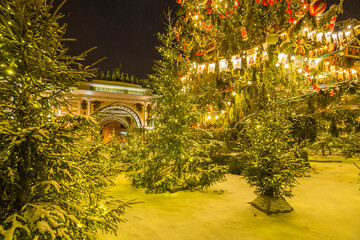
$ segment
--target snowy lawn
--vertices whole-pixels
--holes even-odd
[[[132,240],[208,240],[212,239],[221,240],[298,240],[360,240],[360,170],[353,165],[353,161],[360,165],[358,159],[343,160],[343,163],[321,163],[315,162],[311,163],[313,169],[310,177],[299,179],[300,185],[294,189],[295,197],[287,200],[295,210],[291,213],[268,216],[257,210],[248,204],[255,196],[242,177],[234,175],[227,175],[227,180],[203,192],[179,192],[172,194],[146,194],[141,190],[133,188],[121,175],[117,180],[118,184],[111,194],[115,197],[124,197],[146,202],[127,209],[125,217],[128,221],[119,225],[118,236],[98,234],[101,240],[113,240],[117,239]]]

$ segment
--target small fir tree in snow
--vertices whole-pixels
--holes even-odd
[[[208,187],[224,178],[225,169],[213,163],[209,155],[211,150],[216,144],[211,135],[208,131],[200,129],[194,127],[194,123],[198,116],[199,112],[192,111],[198,102],[198,96],[187,91],[188,86],[182,82],[179,72],[186,72],[187,65],[178,61],[178,56],[180,55],[182,47],[176,40],[171,19],[168,14],[169,24],[164,34],[159,34],[159,39],[162,44],[158,49],[162,57],[162,60],[156,61],[154,69],[156,73],[150,77],[153,85],[154,90],[158,96],[155,100],[155,129],[147,134],[147,140],[150,144],[146,149],[147,153],[145,158],[136,158],[131,167],[131,172],[129,176],[133,185],[145,188],[150,192],[159,192],[201,188]],[[136,153],[135,156],[145,156],[142,154]]]
[[[119,173],[120,168],[116,167],[103,152],[103,146],[95,135],[97,123],[90,118],[68,114],[57,117],[55,113],[60,106],[68,106],[65,97],[72,86],[92,75],[88,67],[84,67],[77,62],[84,58],[86,54],[75,57],[66,55],[67,49],[63,46],[65,27],[58,24],[58,19],[62,17],[57,10],[52,9],[52,1],[40,0],[10,0],[0,2],[0,143],[0,239],[28,240],[33,239],[95,239],[97,230],[115,231],[126,203],[116,199],[105,198],[106,189],[113,184],[110,178]]]
[[[242,131],[240,149],[241,147],[240,156],[247,163],[243,174],[250,186],[255,188],[255,194],[260,196],[252,202],[252,205],[269,214],[274,213],[292,211],[291,206],[287,204],[283,197],[293,197],[292,190],[298,183],[296,178],[303,176],[307,169],[308,163],[303,160],[300,156],[301,149],[291,135],[291,123],[278,113],[270,111],[261,113],[248,123]]]

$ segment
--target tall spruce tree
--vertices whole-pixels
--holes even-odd
[[[176,42],[176,37],[173,30],[173,23],[169,12],[168,17],[169,22],[164,34],[157,34],[162,45],[157,48],[162,58],[154,64],[155,74],[150,77],[156,97],[153,104],[157,106],[154,111],[155,119],[155,130],[148,132],[147,139],[149,145],[146,149],[147,153],[145,158],[139,158],[133,163],[129,177],[135,186],[146,188],[150,192],[157,192],[172,191],[188,189],[197,189],[208,187],[224,178],[225,168],[215,165],[209,155],[211,150],[217,143],[213,138],[209,131],[195,127],[199,112],[193,110],[198,106],[199,96],[190,92],[189,87],[183,80],[182,72],[186,72],[189,68],[188,64],[179,61],[179,56],[182,51],[182,46]],[[184,58],[188,54],[185,51]]]
[[[114,231],[126,204],[122,201],[105,197],[105,190],[112,185],[111,178],[119,172],[119,168],[109,161],[96,137],[96,123],[90,118],[68,114],[61,116],[56,115],[58,108],[68,106],[65,98],[76,83],[93,76],[88,67],[83,67],[79,62],[86,54],[74,57],[67,55],[67,48],[63,45],[65,29],[65,25],[61,25],[57,22],[62,16],[59,12],[59,8],[54,9],[50,0],[10,0],[0,2],[0,166],[0,239],[28,240],[33,239],[95,239],[97,229]]]

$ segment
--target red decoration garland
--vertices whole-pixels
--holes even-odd
[[[308,81],[312,81],[313,76],[311,75],[311,71],[310,71],[308,63],[307,65],[306,63],[305,70],[308,74],[307,73]]]
[[[287,10],[289,14],[289,18],[288,23],[289,21],[292,25],[294,23],[295,19],[293,16],[293,10],[290,9],[291,1],[292,0],[287,0],[288,5],[287,6]]]
[[[231,88],[224,90],[215,90],[216,93],[225,93],[230,91],[234,89],[236,87],[231,87]]]
[[[289,18],[288,22],[293,23],[294,23],[295,19],[293,16],[293,10],[290,9],[291,1],[292,0],[286,0],[287,4],[287,11],[289,14]],[[265,6],[270,5],[268,4],[273,5],[275,3],[282,2],[282,0],[254,0],[260,4],[263,4]],[[306,3],[307,0],[305,0]]]
[[[275,3],[279,2],[277,1],[281,2],[283,0],[254,0],[260,4],[264,4],[266,7],[268,4],[273,5]]]

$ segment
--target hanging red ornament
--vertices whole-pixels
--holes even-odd
[[[335,25],[337,17],[338,16],[333,16],[330,21],[330,31],[332,31],[333,33]]]
[[[239,5],[239,2],[236,0],[234,6],[235,10]]]
[[[245,27],[242,27],[240,28],[243,40],[246,41],[248,40],[248,36],[247,31]]]
[[[177,0],[178,5],[179,4],[181,4],[185,1],[181,0]]]
[[[208,0],[206,4],[206,12],[207,14],[211,14],[213,9],[212,4],[212,0]]]
[[[313,16],[317,16],[324,12],[326,8],[326,1],[324,0],[314,0],[310,5],[309,9],[309,13]]]
[[[180,38],[179,32],[178,32],[176,27],[174,27],[174,30],[175,36],[177,40],[177,42],[179,42]]]

